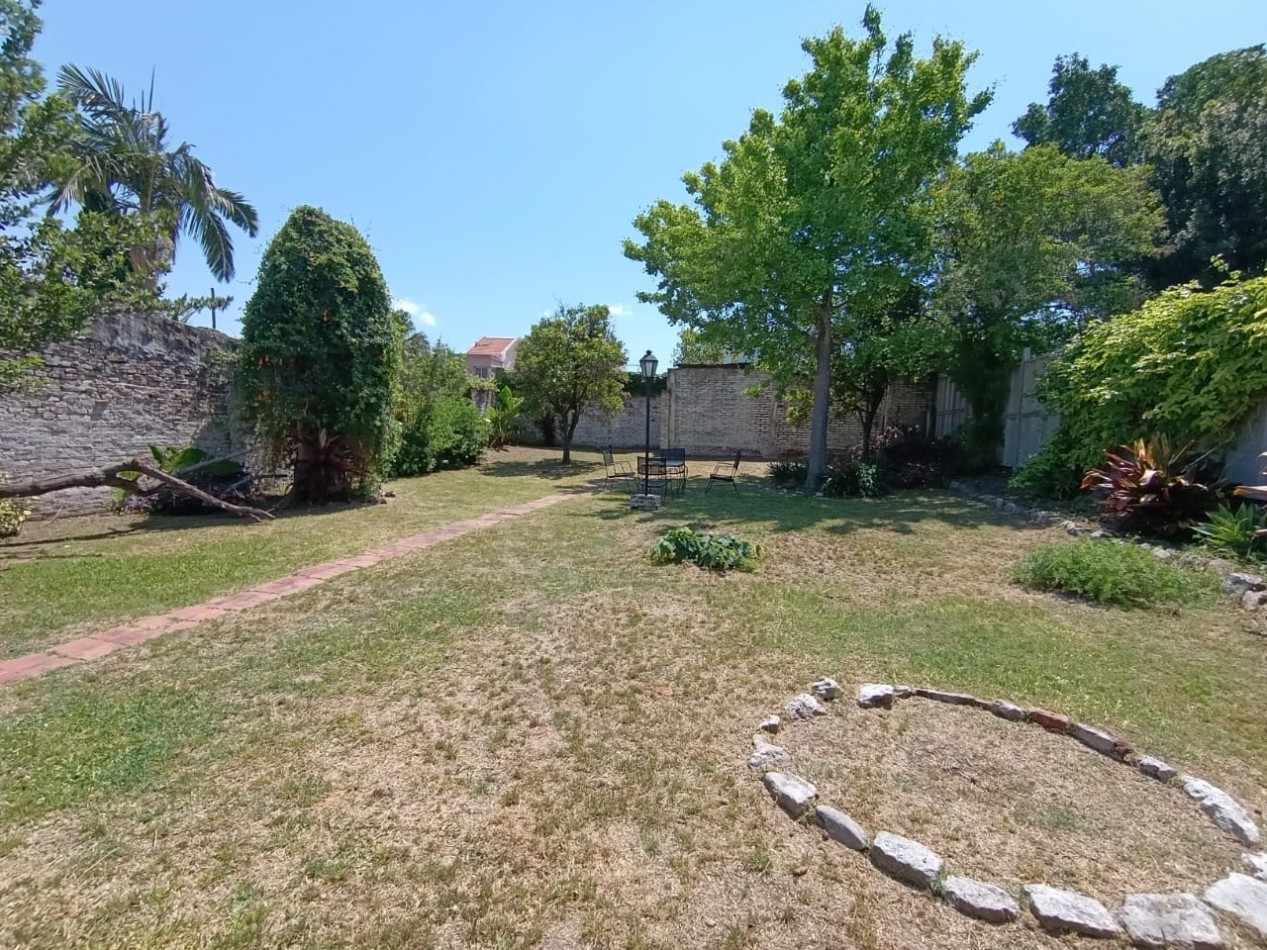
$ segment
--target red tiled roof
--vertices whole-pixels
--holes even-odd
[[[482,337],[467,351],[467,355],[478,356],[501,356],[511,344],[515,342],[515,338]]]

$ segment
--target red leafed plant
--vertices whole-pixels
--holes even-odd
[[[1194,456],[1191,444],[1173,452],[1164,440],[1141,440],[1104,453],[1106,464],[1087,473],[1081,484],[1081,488],[1105,493],[1098,506],[1104,514],[1120,520],[1128,530],[1159,537],[1173,538],[1189,535],[1219,500],[1217,486],[1206,479],[1205,456]]]

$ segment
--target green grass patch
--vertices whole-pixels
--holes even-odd
[[[1215,581],[1207,575],[1175,566],[1157,558],[1150,550],[1133,545],[1080,540],[1073,542],[1048,545],[1030,552],[1012,569],[1013,578],[1030,589],[1048,591],[1064,591],[1092,601],[1123,607],[1137,607],[1196,604],[1212,599]]]

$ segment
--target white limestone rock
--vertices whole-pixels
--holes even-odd
[[[830,806],[818,805],[815,812],[815,820],[830,838],[854,850],[865,851],[870,845],[869,837],[866,832],[852,817]]]
[[[1169,782],[1178,776],[1178,771],[1163,761],[1149,756],[1144,756],[1139,759],[1137,766],[1142,773],[1163,782]]]
[[[777,768],[784,768],[792,764],[792,758],[784,749],[767,741],[761,733],[756,733],[752,738],[753,751],[750,756],[748,762],[749,767],[754,770],[763,770]]]
[[[826,710],[813,695],[806,693],[795,697],[787,704],[786,711],[791,719],[807,720],[817,716],[826,715]]]
[[[1202,810],[1213,820],[1216,825],[1233,836],[1246,845],[1253,846],[1260,841],[1260,833],[1249,812],[1229,794],[1203,780],[1188,777],[1184,784],[1184,790],[1192,798],[1198,801]]]
[[[793,774],[771,771],[763,775],[763,782],[778,806],[793,818],[799,818],[806,812],[817,796],[817,789],[813,784]]]
[[[1252,875],[1260,880],[1267,881],[1267,852],[1261,852],[1253,854],[1244,854],[1244,863],[1250,867]]]
[[[771,715],[762,721],[759,726],[760,731],[770,734],[777,734],[780,730],[782,725],[782,721],[778,715]]]
[[[989,705],[990,711],[995,715],[1006,720],[1016,722],[1023,722],[1027,717],[1026,710],[1010,702],[1003,700],[996,700]]]
[[[1100,902],[1077,893],[1040,884],[1025,885],[1024,892],[1029,901],[1031,911],[1043,927],[1050,930],[1075,932],[1088,936],[1106,938],[1118,936],[1121,929],[1117,922]]]
[[[891,708],[897,696],[897,691],[893,686],[886,684],[864,684],[859,688],[857,700],[859,706],[863,708]]]
[[[1165,894],[1132,894],[1127,896],[1118,917],[1133,944],[1140,947],[1153,948],[1177,947],[1186,950],[1221,950],[1225,945],[1224,939],[1208,909],[1194,896],[1184,893]]]
[[[1267,937],[1267,883],[1239,873],[1231,873],[1225,878],[1210,886],[1203,895],[1206,903],[1235,917],[1251,928],[1257,930],[1262,936]]]
[[[951,875],[943,881],[943,895],[946,901],[959,912],[972,917],[994,923],[1001,923],[1016,920],[1020,913],[1019,905],[1013,897],[1001,888],[966,877]]]
[[[840,685],[833,679],[826,676],[811,684],[811,690],[816,697],[825,701],[832,701],[838,698],[842,693]]]
[[[871,861],[880,870],[898,879],[925,889],[931,888],[941,872],[944,862],[939,855],[924,845],[907,838],[892,833],[881,831],[874,838],[870,852]]]

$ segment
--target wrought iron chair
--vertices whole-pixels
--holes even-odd
[[[667,484],[666,489],[674,486],[679,494],[684,494],[688,475],[688,468],[685,448],[666,448],[659,451],[659,457],[663,465]]]
[[[636,486],[637,474],[627,461],[615,461],[611,446],[608,446],[602,453],[605,471],[604,488],[611,488],[617,481],[625,480],[629,482],[631,492]]]
[[[729,482],[737,493],[737,479],[742,453],[740,449],[735,454],[733,462],[717,462],[709,476],[708,486],[706,488],[706,494],[715,482]]]

